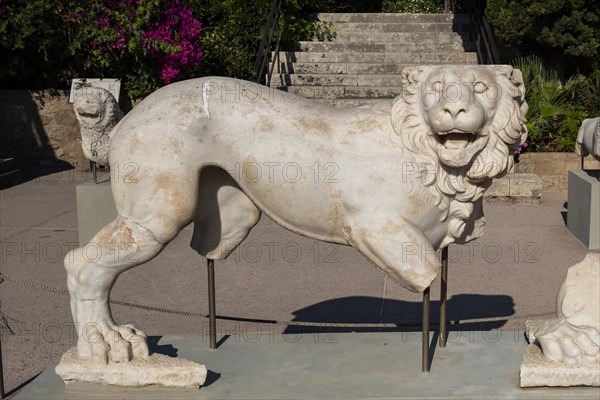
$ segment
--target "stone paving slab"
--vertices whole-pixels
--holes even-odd
[[[420,335],[415,333],[349,333],[272,336],[267,334],[227,338],[217,350],[208,350],[205,337],[163,337],[157,344],[161,352],[206,364],[209,371],[206,386],[199,389],[126,388],[74,383],[65,386],[55,373],[53,364],[14,397],[15,400],[26,399],[157,399],[173,398],[182,399],[346,399],[599,399],[600,388],[534,388],[520,389],[519,384],[519,368],[526,346],[524,340],[509,332],[499,335],[490,335],[486,332],[474,331],[450,339],[446,348],[435,350],[431,373],[425,374],[420,371]]]

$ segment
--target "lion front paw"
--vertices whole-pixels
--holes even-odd
[[[589,364],[597,364],[600,350],[600,333],[595,328],[588,326],[576,326],[563,319],[546,321],[541,325],[539,330],[535,335],[542,348],[544,357],[549,360],[562,362],[567,365],[572,366],[579,366]]]
[[[147,336],[141,331],[130,324],[120,326],[106,323],[98,323],[84,329],[82,336],[78,339],[77,348],[80,357],[89,359],[106,364],[110,362],[115,363],[127,362],[135,358],[146,359],[149,355],[149,351],[147,343]]]

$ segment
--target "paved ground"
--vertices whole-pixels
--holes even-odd
[[[420,323],[420,295],[413,294],[392,283],[354,249],[321,243],[290,233],[264,217],[235,255],[225,262],[217,262],[217,314],[262,319],[315,321]],[[566,193],[543,194],[542,204],[535,205],[485,204],[488,232],[484,238],[468,245],[450,247],[449,316],[451,320],[553,311],[557,291],[569,267],[584,257],[586,249],[565,227]],[[66,288],[62,259],[69,249],[77,244],[75,185],[85,179],[81,172],[65,171],[43,177],[0,191],[0,207],[1,273],[10,277],[62,289]],[[14,334],[4,331],[3,343],[5,386],[10,390],[43,370],[74,344],[74,339],[67,296],[23,287],[11,282],[5,282],[0,285],[2,309]],[[207,296],[205,262],[188,246],[192,231],[187,227],[155,260],[122,274],[114,288],[112,298],[126,301],[187,311],[207,312]],[[208,332],[206,320],[120,306],[113,306],[113,313],[117,321],[134,323],[151,335],[196,335]],[[219,331],[251,342],[258,332],[271,332],[276,335],[297,332],[274,325],[219,321]],[[507,322],[476,326],[468,325],[461,329],[484,329],[523,330],[523,320],[512,320]],[[438,299],[437,281],[431,298]]]

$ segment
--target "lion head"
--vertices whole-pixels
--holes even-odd
[[[74,107],[77,119],[80,126],[82,138],[82,147],[85,157],[103,166],[108,164],[108,152],[112,135],[112,130],[123,116],[123,113],[120,108],[117,101],[109,91],[102,88],[90,86],[84,86],[74,92]]]
[[[524,97],[525,91],[520,71],[509,66],[451,65],[407,67],[402,71],[403,92],[394,101],[392,112],[392,125],[407,149],[415,155],[415,159],[422,164],[423,183],[431,188],[436,198],[438,207],[448,211],[446,218],[452,218],[450,231],[446,243],[460,236],[473,210],[473,203],[479,199],[495,177],[500,177],[512,167],[514,150],[525,140],[527,133],[525,126],[527,107]]]

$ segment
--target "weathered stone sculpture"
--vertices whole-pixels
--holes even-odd
[[[123,113],[118,104],[118,102],[108,90],[102,88],[90,86],[83,86],[75,91],[73,98],[75,113],[80,126],[82,139],[82,146],[83,152],[86,158],[100,165],[108,165],[108,154],[113,133],[113,129],[123,117]]]
[[[575,151],[580,157],[585,157],[590,154],[591,156],[600,162],[600,116],[595,118],[585,119],[582,123],[577,136]]]
[[[153,258],[188,224],[194,221],[193,247],[202,255],[212,259],[224,259],[237,247],[264,213],[285,228],[314,239],[353,246],[398,283],[417,293],[427,288],[439,272],[435,251],[451,243],[464,243],[483,234],[482,195],[494,177],[502,176],[511,166],[513,152],[526,137],[525,116],[527,110],[521,73],[509,66],[436,66],[407,68],[403,72],[404,94],[389,103],[339,110],[249,82],[225,78],[203,78],[176,83],[156,91],[137,106],[116,126],[110,152],[111,170],[120,177],[111,181],[118,217],[91,239],[101,251],[102,258],[90,263],[79,248],[71,251],[65,259],[73,316],[79,327],[89,326],[88,332],[81,331],[77,347],[78,357],[104,363],[121,363],[149,356],[143,333],[130,326],[118,326],[110,315],[109,291],[120,273]],[[134,166],[125,175],[123,165]],[[85,340],[92,332],[97,341]]]
[[[589,253],[583,261],[569,268],[567,276],[560,289],[557,298],[557,319],[527,321],[527,334],[530,342],[521,367],[521,387],[540,386],[576,386],[581,385],[600,386],[600,253]]]

